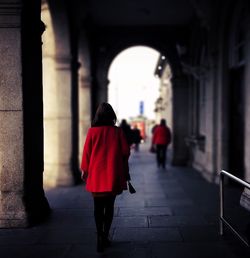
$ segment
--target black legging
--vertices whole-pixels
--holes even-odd
[[[108,237],[109,231],[113,220],[114,210],[114,204],[116,196],[111,195],[113,196],[94,197],[94,214],[97,231],[98,234],[103,234]]]
[[[165,168],[166,162],[166,155],[167,145],[156,145],[156,156],[158,168],[161,164],[163,168]]]

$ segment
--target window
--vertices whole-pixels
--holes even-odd
[[[230,52],[230,66],[231,68],[238,67],[242,65],[244,65],[245,61],[246,39],[246,21],[247,23],[246,8],[245,8],[240,7],[237,12],[236,10],[235,16],[232,22],[232,31],[229,50]]]

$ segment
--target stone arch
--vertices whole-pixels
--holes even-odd
[[[113,60],[119,53],[128,48],[134,46],[146,46],[154,49],[166,56],[166,58],[172,70],[173,78],[172,76],[173,94],[173,111],[172,118],[176,117],[173,123],[173,158],[172,163],[175,165],[186,165],[188,157],[188,152],[185,140],[188,134],[188,129],[186,125],[188,124],[188,117],[183,112],[188,110],[188,104],[187,100],[188,90],[186,79],[183,75],[179,58],[175,45],[172,41],[166,42],[166,39],[157,38],[154,42],[151,38],[145,39],[141,39],[135,38],[131,37],[124,40],[118,39],[116,44],[112,44],[112,47],[107,48],[104,46],[99,47],[99,52],[97,56],[98,64],[96,68],[97,88],[94,94],[99,94],[95,99],[95,109],[99,102],[106,101],[107,99],[107,89],[108,81],[107,77],[109,68]]]
[[[177,61],[178,59],[176,51],[174,47],[174,46],[165,47],[161,46],[158,44],[151,44],[147,42],[143,41],[137,41],[135,42],[129,42],[124,44],[120,44],[116,46],[113,46],[111,50],[107,52],[105,52],[105,59],[104,59],[102,64],[101,65],[102,69],[101,70],[101,74],[99,73],[98,77],[100,76],[103,78],[107,76],[109,68],[112,62],[117,55],[123,51],[129,48],[136,46],[143,46],[148,47],[154,49],[163,55],[165,55],[172,69],[173,73],[174,76],[178,76],[180,73],[180,67]]]

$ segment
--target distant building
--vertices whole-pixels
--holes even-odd
[[[170,66],[167,61],[165,57],[166,56],[161,55],[156,66],[155,73],[155,75],[159,77],[160,79],[159,92],[159,96],[156,101],[155,104],[155,109],[156,121],[159,122],[162,118],[166,119],[168,126],[172,129],[173,125],[172,120],[172,84],[171,82],[172,74]]]

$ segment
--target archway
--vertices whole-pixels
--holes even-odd
[[[173,158],[172,163],[175,165],[187,165],[188,153],[187,147],[185,139],[188,135],[188,118],[187,114],[189,109],[187,96],[189,90],[186,79],[181,68],[180,58],[173,42],[169,41],[167,42],[158,35],[158,37],[154,37],[154,41],[152,38],[142,37],[140,35],[131,33],[130,38],[126,35],[117,35],[115,44],[112,40],[112,44],[106,47],[107,41],[105,44],[101,41],[97,45],[98,47],[94,53],[95,59],[95,65],[93,70],[92,68],[92,74],[96,77],[95,82],[95,87],[94,96],[92,104],[92,111],[101,101],[107,101],[108,83],[108,72],[112,62],[118,54],[124,50],[134,46],[148,46],[160,52],[166,59],[159,62],[167,63],[170,65],[172,73],[171,81],[173,86],[172,97],[172,117],[175,117],[172,124],[173,130]]]
[[[172,87],[171,80],[172,74],[170,66],[165,56],[160,54],[160,52],[152,48],[144,46],[136,45],[137,46],[132,46],[120,52],[113,60],[110,66],[108,74],[108,79],[109,83],[108,88],[108,100],[113,106],[118,118],[118,122],[125,118],[132,126],[137,125],[141,130],[142,135],[145,140],[149,137],[151,137],[151,128],[163,118],[170,122],[172,130],[172,100]]]

